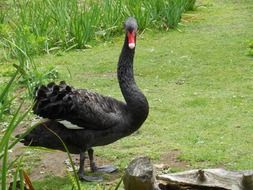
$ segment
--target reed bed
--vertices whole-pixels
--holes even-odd
[[[4,7],[5,14],[0,14],[0,37],[9,39],[20,47],[26,49],[27,55],[33,55],[43,53],[49,53],[56,50],[61,49],[65,50],[85,48],[94,40],[108,39],[122,31],[122,24],[126,17],[133,16],[138,19],[139,30],[143,30],[147,28],[152,29],[163,29],[175,28],[180,21],[182,13],[192,8],[196,2],[192,0],[141,0],[137,1],[133,0],[106,0],[102,1],[96,0],[85,0],[81,1],[75,0],[22,0],[18,1],[14,0]],[[6,43],[4,47],[10,48],[10,44]]]

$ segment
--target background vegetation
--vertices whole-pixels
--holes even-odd
[[[252,19],[253,2],[249,0],[238,1],[214,0],[204,0],[197,3],[197,11],[187,13],[183,15],[181,24],[177,25],[176,30],[168,30],[168,25],[163,22],[147,25],[145,29],[139,32],[135,64],[135,73],[137,82],[143,90],[150,103],[150,114],[148,119],[138,132],[109,146],[95,148],[96,156],[113,162],[120,169],[116,182],[117,184],[125,167],[132,158],[142,155],[150,156],[155,163],[163,163],[168,164],[168,171],[177,171],[191,168],[222,167],[235,170],[253,169],[252,148],[253,129],[252,124],[253,101],[252,92],[253,61],[249,53],[251,46],[253,26]],[[32,52],[22,44],[22,39],[32,39],[36,41],[37,37],[25,37],[15,38],[15,23],[18,17],[6,16],[10,14],[13,7],[5,9],[9,14],[0,13],[1,30],[10,31],[11,37],[6,32],[2,33],[0,55],[0,108],[1,130],[0,135],[1,167],[1,189],[7,187],[4,182],[9,180],[8,176],[12,176],[13,181],[23,177],[22,171],[27,171],[43,157],[43,151],[30,150],[34,157],[25,155],[15,162],[10,162],[15,141],[11,134],[16,126],[25,125],[29,126],[33,117],[28,111],[33,101],[29,98],[33,88],[38,84],[54,80],[66,80],[75,87],[86,88],[107,95],[122,99],[115,75],[116,65],[122,42],[121,20],[117,29],[105,29],[110,27],[98,25],[93,39],[84,46],[97,44],[91,49],[68,51],[65,50],[78,48],[73,42],[57,40],[49,42],[53,45],[46,48],[43,40],[42,49],[30,48]],[[32,181],[36,189],[70,189],[75,183],[70,174],[65,177],[49,176],[40,181]],[[101,184],[81,183],[81,187],[85,189],[103,189],[112,176],[105,176],[106,182]],[[32,58],[32,55],[45,52],[55,53]],[[27,30],[30,36],[34,35],[29,25]],[[15,18],[12,23],[9,18]],[[50,39],[47,34],[45,39]],[[116,36],[111,40],[112,35]]]
[[[100,41],[108,38],[122,32],[122,24],[126,17],[130,15],[135,16],[138,21],[140,31],[149,28],[166,29],[176,27],[181,18],[182,13],[186,10],[193,9],[195,1],[191,0],[160,0],[156,1],[148,0],[109,0],[101,1],[87,0],[83,1],[71,0],[38,0],[32,1],[28,0],[15,1],[7,1],[2,5],[0,19],[0,35],[6,39],[13,42],[25,51],[29,55],[44,53],[48,53],[57,49],[63,49],[67,51],[74,48],[84,48],[91,44],[93,40]],[[7,41],[3,44],[7,48],[11,48],[11,44]]]

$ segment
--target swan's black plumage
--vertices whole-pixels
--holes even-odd
[[[85,129],[97,130],[101,130],[112,127],[120,123],[123,118],[122,117],[126,111],[126,106],[124,103],[110,97],[106,97],[96,93],[89,91],[85,89],[75,89],[66,84],[64,81],[61,81],[59,85],[52,83],[48,84],[47,86],[43,86],[38,89],[36,98],[35,99],[35,104],[33,108],[34,113],[41,117],[50,119],[55,120],[66,120]]]
[[[92,147],[105,145],[114,142],[119,139],[129,135],[138,129],[143,123],[148,116],[149,108],[147,100],[136,84],[134,77],[133,64],[137,28],[137,24],[135,19],[131,17],[125,21],[125,30],[126,32],[124,44],[119,58],[117,70],[119,85],[126,103],[83,89],[76,89],[68,85],[64,81],[59,84],[51,83],[46,86],[41,86],[36,93],[35,104],[33,109],[34,113],[49,120],[42,123],[32,130],[22,141],[26,145],[41,146],[65,151],[60,141],[50,130],[54,131],[64,142],[67,146],[70,152],[76,154],[80,154],[80,162],[79,177],[88,180],[93,180],[84,175],[83,169],[84,157],[84,152],[87,151],[90,159],[90,164],[93,171],[97,169],[93,157],[93,152]],[[80,129],[69,129],[64,126],[63,120],[80,127]]]

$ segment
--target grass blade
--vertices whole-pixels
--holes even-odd
[[[52,133],[60,140],[66,151],[69,159],[70,161],[70,163],[74,172],[74,176],[76,181],[76,184],[78,188],[78,190],[81,190],[80,182],[79,181],[76,171],[73,161],[67,147],[63,141],[60,137],[60,136],[50,129],[45,125],[44,126]]]
[[[118,190],[123,180],[123,178],[122,176],[116,187],[115,186],[115,190]]]
[[[20,190],[24,190],[24,181],[23,170],[21,169],[19,170],[20,184]]]
[[[16,126],[14,125],[15,123],[16,118],[17,118],[21,108],[23,104],[22,102],[19,107],[15,113],[11,121],[10,122],[10,123],[0,143],[0,152],[2,152],[4,147],[8,142],[11,134]]]
[[[4,101],[5,97],[9,91],[10,88],[19,72],[19,70],[16,70],[16,71],[12,77],[9,81],[8,83],[0,95],[0,103],[2,103]]]
[[[1,178],[2,182],[2,186],[1,186],[2,188],[0,189],[5,190],[7,189],[6,184],[6,179],[8,171],[7,167],[8,163],[7,164],[8,156],[8,142],[6,142],[4,150],[4,155],[2,165],[2,172],[1,176],[2,174],[2,180]]]
[[[16,190],[17,186],[17,182],[23,183],[23,181],[17,181],[17,179],[20,174],[19,174],[21,166],[22,160],[22,155],[19,156],[13,161],[9,164],[8,163],[8,167],[7,171],[11,169],[13,166],[13,164],[18,162],[17,168],[15,170],[14,177],[13,175],[13,180],[11,184],[12,184],[11,187],[12,190]],[[18,161],[19,159],[19,163]],[[10,187],[9,188],[10,190]]]
[[[12,186],[12,190],[16,190],[17,182],[17,178],[19,171],[20,164],[19,164],[17,169],[15,171],[13,178]]]
[[[16,158],[8,164],[8,170],[12,168],[15,163],[22,158],[22,155],[18,155],[20,156],[16,156],[18,157]],[[8,149],[9,151],[9,148]]]
[[[21,108],[23,104],[22,102],[19,107],[15,113],[5,133],[0,143],[0,152],[2,152],[4,145],[8,142],[11,135],[13,131],[18,125],[27,115],[30,111],[31,107],[21,116],[19,117],[17,121],[16,120],[20,111]],[[2,155],[0,155],[0,160],[2,157]],[[14,142],[18,142],[17,140]]]

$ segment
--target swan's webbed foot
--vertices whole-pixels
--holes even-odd
[[[98,166],[96,166],[96,164],[94,160],[93,153],[94,152],[92,148],[88,149],[88,154],[90,162],[90,167],[92,172],[99,172],[108,173],[112,173],[118,170],[117,169],[117,168],[111,165]]]
[[[84,173],[83,172],[79,173],[78,171],[78,176],[81,181],[94,182],[102,182],[103,181],[103,177],[99,176],[88,176],[84,175]]]
[[[91,171],[94,172],[108,173],[112,173],[118,170],[117,169],[115,166],[110,165],[106,165],[97,167],[93,161],[93,163],[91,167]]]
[[[78,174],[79,179],[83,181],[94,182],[99,182],[103,181],[103,178],[100,176],[87,176],[83,174],[85,174],[84,169],[84,164],[85,156],[84,152],[81,152],[80,155],[80,166],[77,174]]]

